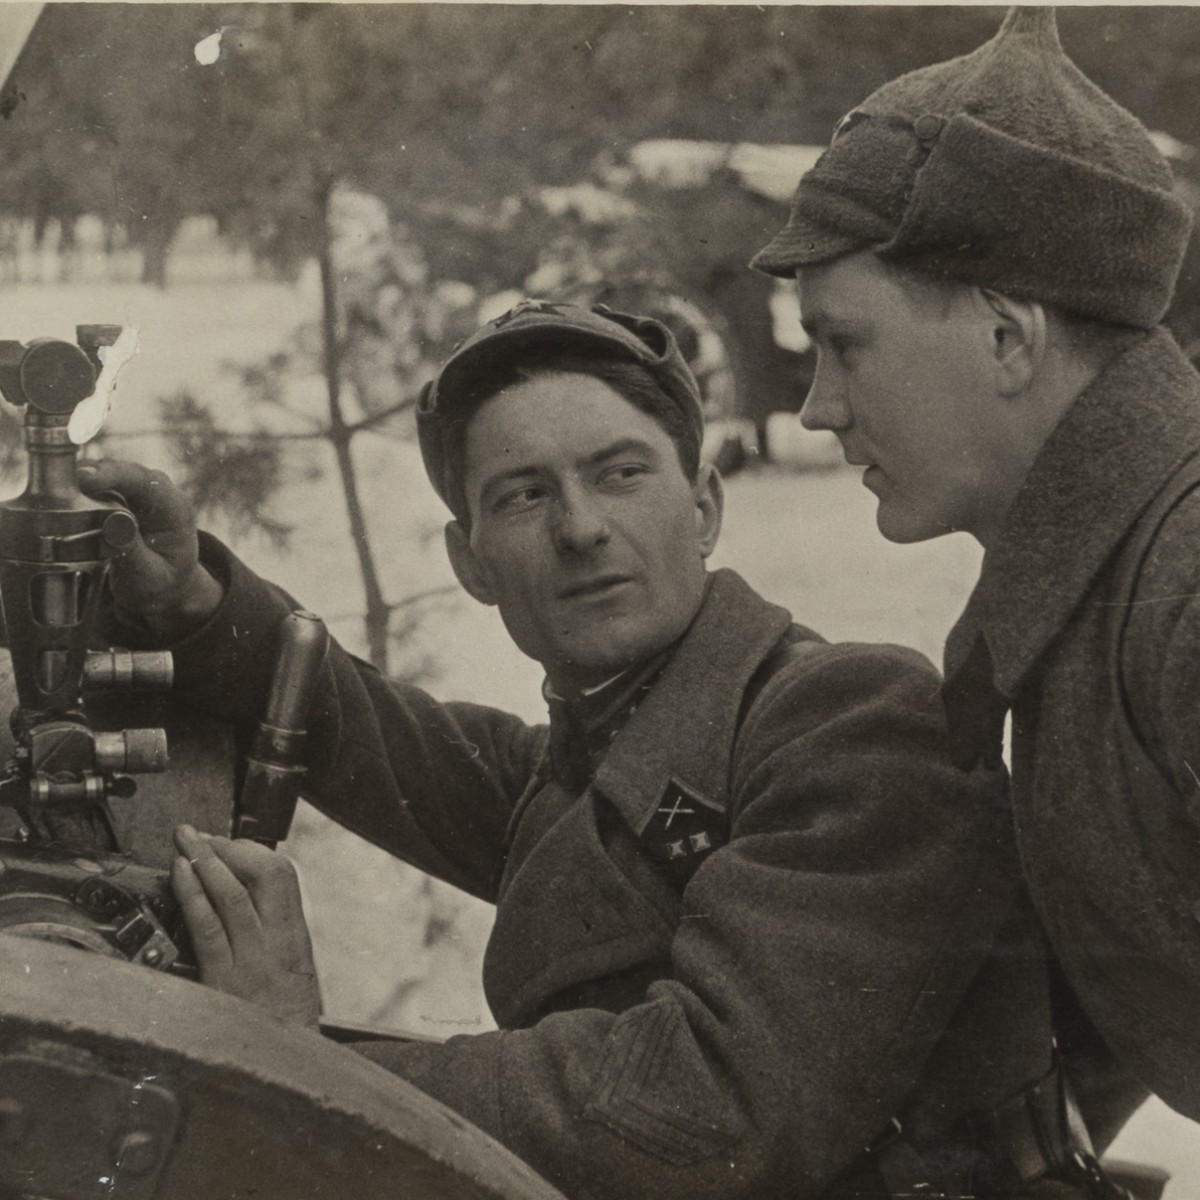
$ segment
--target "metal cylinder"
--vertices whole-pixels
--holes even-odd
[[[105,796],[104,781],[102,777],[91,772],[86,772],[76,778],[51,777],[43,773],[36,774],[30,782],[30,796],[33,801],[46,805],[67,804],[79,806],[94,806],[103,803]]]
[[[79,625],[88,582],[84,572],[56,570],[40,572],[31,579],[30,596],[34,619],[49,631]]]
[[[134,544],[138,533],[138,524],[133,515],[124,509],[115,509],[104,519],[101,529],[101,538],[106,547],[114,551],[126,550]]]
[[[85,660],[83,681],[85,688],[151,691],[165,691],[171,689],[173,678],[173,661],[170,651],[134,651],[112,649],[105,651],[89,651]]]
[[[99,732],[95,734],[95,758],[97,767],[102,770],[135,773],[158,773],[164,771],[168,764],[167,736],[164,730],[155,728],[142,728],[111,732]]]
[[[295,610],[282,619],[278,637],[278,660],[264,716],[264,724],[280,730],[303,730],[328,648],[327,628],[318,616],[305,610]]]
[[[70,441],[68,430],[69,412],[65,414],[43,412],[31,406],[26,411],[23,429],[24,442],[28,452],[26,498],[33,506],[35,513],[50,507],[76,508],[79,497],[76,476],[77,447]]]
[[[303,757],[307,720],[328,648],[328,631],[320,618],[302,609],[287,615],[280,623],[277,661],[263,721],[259,725],[246,766],[234,836],[250,838],[272,847],[287,837],[304,775]]]

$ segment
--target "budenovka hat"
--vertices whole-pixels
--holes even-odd
[[[1085,77],[1061,50],[1053,9],[1013,8],[995,37],[971,54],[906,74],[878,90],[837,124],[830,147],[798,184],[787,225],[750,265],[778,277],[864,249],[920,271],[1055,305],[1076,314],[1143,328],[1159,323],[1170,301],[1190,230],[1191,211],[1173,192],[1172,174],[1142,124]]]
[[[704,431],[700,389],[670,330],[656,319],[617,312],[601,304],[591,308],[544,300],[526,300],[480,328],[461,343],[443,365],[436,377],[422,388],[417,405],[417,430],[423,461],[433,487],[457,516],[466,512],[460,472],[465,425],[481,401],[489,397],[511,369],[550,356],[575,354],[624,360],[641,365],[660,388],[665,398],[678,409],[682,426],[698,448]]]

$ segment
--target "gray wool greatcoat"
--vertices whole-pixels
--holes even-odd
[[[1196,470],[1200,444],[1200,381],[1168,333],[1160,329],[1136,343],[1081,395],[1041,450],[994,546],[985,555],[980,580],[946,647],[948,717],[956,739],[971,739],[970,661],[983,639],[994,667],[996,688],[1012,705],[1013,806],[1023,867],[1048,936],[1083,1007],[1123,1063],[1174,1108],[1200,1120],[1200,491],[1171,506],[1162,501]]]
[[[894,647],[826,643],[727,571],[715,572],[698,615],[651,689],[613,741],[591,785],[577,795],[549,775],[546,729],[476,704],[440,704],[414,687],[394,687],[334,645],[313,713],[308,795],[331,816],[366,839],[497,906],[484,968],[485,991],[501,1029],[435,1044],[369,1044],[361,1050],[493,1134],[574,1199],[686,1200],[850,1195],[833,1183],[898,1113],[914,1146],[943,1154],[960,1144],[951,1128],[966,1114],[1004,1099],[1047,1070],[1050,1038],[1044,961],[1018,877],[1002,777],[957,771],[947,760],[936,672],[916,653]],[[274,624],[287,607],[280,595],[206,538],[206,562],[227,581],[227,600],[207,626],[176,648],[177,685],[190,702],[245,724],[257,718],[266,689]]]

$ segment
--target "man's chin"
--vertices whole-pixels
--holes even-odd
[[[916,519],[913,515],[899,511],[893,506],[881,501],[877,507],[876,522],[880,534],[888,541],[897,544],[912,544],[934,539],[953,531],[948,527]]]
[[[552,681],[559,679],[574,692],[601,686],[628,671],[636,669],[653,658],[670,643],[651,646],[644,642],[635,642],[622,646],[608,645],[602,648],[577,648],[557,660],[553,668],[546,666],[547,674]]]

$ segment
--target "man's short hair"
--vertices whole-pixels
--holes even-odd
[[[699,388],[668,328],[654,319],[615,312],[601,305],[594,309],[528,300],[467,338],[421,392],[417,414],[422,455],[430,481],[459,521],[470,523],[464,477],[466,429],[481,405],[505,389],[537,375],[584,374],[601,380],[636,408],[655,419],[674,441],[682,470],[690,481],[698,476],[703,419]]]
[[[1042,306],[1055,329],[1059,344],[1076,356],[1097,367],[1102,366],[1124,353],[1136,341],[1145,336],[1145,331],[1135,326],[1081,315],[1056,305],[1043,302]],[[948,315],[954,295],[977,285],[923,271],[906,263],[900,263],[877,256],[877,260],[886,274],[915,297],[939,309],[943,315]],[[1014,295],[1014,299],[1034,300],[1034,297]]]

